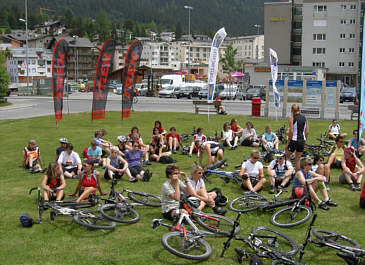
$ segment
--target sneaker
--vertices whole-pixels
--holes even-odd
[[[362,190],[361,185],[360,183],[356,183],[356,189],[357,191],[361,191]]]
[[[79,177],[77,174],[75,175],[74,176],[73,174],[72,179],[78,179]]]
[[[270,186],[269,194],[270,192],[270,194],[274,194],[275,192],[275,186],[271,185],[273,186]]]
[[[325,186],[327,191],[330,191],[329,184],[328,182],[324,182]]]
[[[228,211],[225,209],[223,209],[219,207],[215,206],[216,207],[212,208],[215,214],[222,215],[226,215],[224,214]]]
[[[172,151],[173,154],[176,154],[176,150],[174,148]]]
[[[148,182],[150,179],[152,175],[153,174],[148,171],[150,170],[146,170],[144,173],[143,177],[143,181],[144,181]]]
[[[350,189],[353,191],[356,191],[356,187],[352,182],[350,185]]]
[[[337,207],[338,204],[334,202],[329,198],[326,202],[325,202],[327,206],[336,207]]]
[[[144,160],[142,164],[144,165],[142,166],[147,166],[149,161],[148,160]]]
[[[29,173],[33,173],[34,169],[33,167],[31,168],[29,168],[28,171]]]
[[[329,210],[329,208],[326,203],[326,202],[321,201],[318,205],[319,208],[323,210]]]
[[[188,156],[191,158],[192,156],[192,154],[190,152]]]
[[[136,178],[132,178],[128,180],[130,181],[128,182],[134,183],[138,181],[138,179]]]
[[[32,169],[34,170],[30,173],[38,173],[42,171],[38,168],[40,167],[36,167]]]

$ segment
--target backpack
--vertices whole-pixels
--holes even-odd
[[[34,223],[33,219],[31,218],[26,214],[22,214],[19,219],[22,226],[25,227],[32,227],[32,226]]]
[[[187,145],[183,147],[181,151],[182,154],[185,155],[189,153],[189,149],[190,149],[188,145]]]
[[[214,188],[208,191],[209,192],[214,192],[218,195],[217,196],[215,199],[215,203],[217,206],[221,206],[222,207],[226,205],[227,203],[227,197],[225,197],[222,193],[221,189],[217,188]]]
[[[163,164],[167,164],[176,163],[176,159],[175,161],[172,157],[168,156],[162,156],[159,161],[159,162]]]
[[[288,170],[287,164],[287,160],[285,158],[284,163],[284,169],[283,167],[284,171]],[[273,168],[274,171],[275,169],[275,172],[278,168],[278,159],[277,161],[276,159],[275,164]]]

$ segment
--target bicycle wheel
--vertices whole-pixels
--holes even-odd
[[[134,201],[138,203],[140,203],[147,206],[156,207],[161,207],[161,198],[158,196],[153,194],[141,192],[129,192],[128,195],[129,198]]]
[[[298,251],[298,247],[296,243],[290,238],[281,232],[269,227],[257,226],[252,229],[251,233],[254,238],[253,240],[255,245],[256,244],[263,246],[279,253],[282,255],[290,257],[295,255]],[[272,236],[274,238],[267,238],[268,235]]]
[[[208,169],[213,170],[222,166],[226,161],[226,159],[224,159],[216,162],[212,165],[208,167]]]
[[[272,224],[277,226],[286,228],[287,227],[291,227],[302,224],[309,220],[313,214],[311,208],[301,205],[297,206],[294,210],[293,207],[286,207],[275,212],[272,216],[270,220]]]
[[[321,240],[323,240],[328,243],[336,245],[336,246],[344,248],[349,247],[356,248],[360,248],[360,244],[352,239],[337,233],[330,231],[322,229],[313,229],[312,234],[316,237]]]
[[[98,211],[92,210],[88,211],[83,211],[73,216],[73,222],[79,225],[94,229],[112,230],[114,229],[116,225],[115,223],[100,216],[97,216]]]
[[[262,196],[258,194],[252,193],[246,193],[232,200],[229,205],[228,208],[233,211],[238,212],[247,212],[255,210],[260,207],[260,205],[268,201]]]
[[[204,260],[208,258],[212,254],[212,250],[210,245],[205,240],[200,238],[196,238],[190,233],[187,234],[187,238],[182,237],[180,232],[170,232],[163,235],[161,241],[162,244],[166,250],[173,254],[186,259],[199,260]]]
[[[122,203],[118,203],[114,204],[106,204],[102,206],[101,205],[100,211],[101,215],[107,219],[113,221],[121,223],[127,223],[131,224],[136,222],[139,221],[140,217],[137,211],[136,212],[133,208]]]
[[[203,227],[208,230],[218,234],[229,235],[233,227],[234,223],[232,220],[224,216],[216,214],[204,213],[203,216],[198,216],[195,218],[198,223]],[[239,225],[234,232],[234,234],[235,234],[239,233],[240,229]],[[212,219],[209,218],[214,218]]]

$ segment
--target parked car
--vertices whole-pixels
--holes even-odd
[[[200,87],[196,86],[184,86],[175,94],[177,99],[178,98],[187,97],[187,98],[192,99],[194,97],[198,97],[199,92],[201,89]]]
[[[238,99],[242,100],[244,99],[244,95],[241,89],[233,88],[225,88],[221,93],[220,91],[219,97],[222,99],[234,99],[232,100]]]
[[[172,86],[168,87],[160,91],[159,90],[158,96],[161,98],[171,98],[176,97],[176,93],[180,90],[180,87],[175,87]]]
[[[343,87],[340,92],[340,103],[342,103],[346,101],[355,102],[357,97],[356,88],[354,87]]]
[[[254,97],[259,97],[262,99],[260,100],[265,100],[266,96],[266,93],[264,87],[258,86],[255,86],[247,88],[246,92],[244,96],[246,100],[250,100]]]
[[[206,99],[208,94],[208,89],[207,85],[205,89],[204,87],[198,94],[199,99],[204,99],[202,98]],[[215,98],[224,90],[224,86],[222,85],[216,85],[214,93],[214,98]]]
[[[114,93],[120,95],[123,93],[123,84],[116,84],[114,85],[115,87],[113,90]]]
[[[135,89],[137,93],[137,95],[142,96],[146,96],[147,94],[148,89],[147,85],[143,83],[140,83],[135,85]]]

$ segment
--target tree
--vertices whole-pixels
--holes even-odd
[[[235,57],[237,53],[237,49],[233,49],[233,48],[232,44],[229,44],[226,49],[224,58],[221,59],[223,71],[224,72],[229,74],[237,71],[241,68],[240,64],[235,62]]]
[[[9,76],[6,71],[6,67],[4,66],[5,62],[5,53],[3,52],[1,53],[0,54],[0,98],[3,98],[8,95],[7,94],[9,82]]]
[[[110,23],[108,19],[107,20],[107,15],[105,11],[102,8],[98,13],[97,17],[96,18],[96,24],[98,31],[97,29],[99,36],[99,41],[103,42],[110,37]]]
[[[125,29],[130,31],[131,33],[133,30],[133,22],[132,21],[128,19],[128,20],[125,21],[124,26]]]
[[[182,34],[182,27],[180,22],[179,21],[176,25],[175,30],[175,39],[178,40],[181,38]]]

